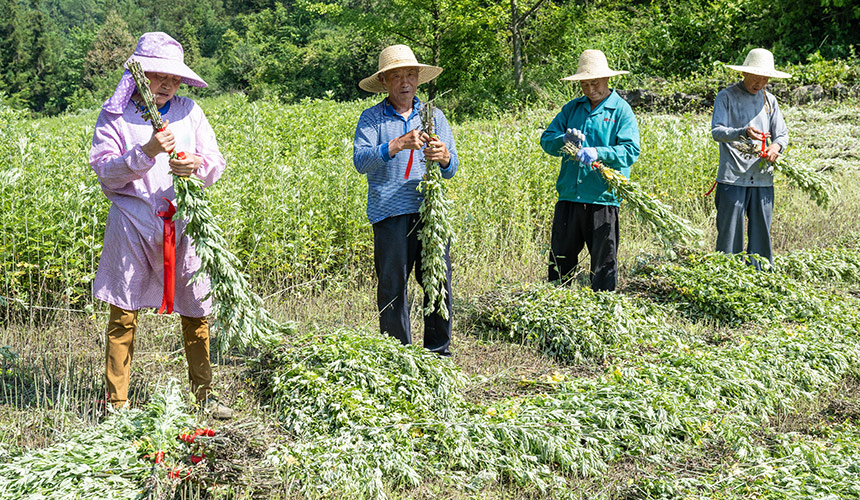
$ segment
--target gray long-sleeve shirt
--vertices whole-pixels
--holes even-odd
[[[745,133],[746,127],[752,126],[761,131],[771,134],[771,140],[779,144],[783,153],[788,145],[788,131],[775,97],[763,90],[755,94],[748,93],[742,81],[719,92],[715,100],[712,122],[712,138],[719,143],[719,168],[716,181],[720,183],[741,186],[773,186],[773,174],[764,172],[759,157],[742,152],[760,150],[761,142],[748,139]]]

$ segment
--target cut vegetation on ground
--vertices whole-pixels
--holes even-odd
[[[195,412],[184,384],[185,363],[176,319],[142,314],[132,374],[132,410],[103,416],[102,398],[104,306],[91,301],[89,287],[99,255],[107,204],[84,160],[95,116],[30,120],[0,111],[0,395],[0,498],[102,498],[107,490],[117,498],[644,498],[858,498],[860,488],[860,196],[847,180],[856,175],[857,107],[788,108],[785,115],[794,139],[815,151],[824,174],[842,187],[825,209],[779,180],[773,232],[777,254],[772,272],[757,272],[741,258],[682,248],[665,257],[660,239],[622,208],[620,293],[595,293],[575,282],[564,288],[543,283],[558,160],[542,154],[537,141],[553,110],[454,124],[462,170],[446,185],[454,234],[454,358],[440,359],[418,347],[404,348],[376,332],[371,230],[364,220],[365,185],[351,165],[351,136],[362,102],[342,104],[324,101],[291,106],[233,96],[203,102],[229,163],[224,178],[208,192],[216,221],[275,318],[299,325],[280,345],[248,353],[215,351],[218,396],[237,410],[237,419],[221,424]],[[709,248],[713,240],[713,199],[704,196],[715,174],[717,150],[708,133],[708,116],[639,115],[644,152],[631,177],[703,232]],[[412,315],[420,346],[421,290],[412,283]],[[851,148],[831,142],[830,128],[836,125]],[[330,130],[315,132],[315,123],[330,123]]]

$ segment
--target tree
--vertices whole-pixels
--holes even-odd
[[[517,88],[520,88],[523,79],[522,62],[522,42],[521,28],[527,19],[533,15],[545,0],[538,0],[528,9],[524,13],[520,14],[517,0],[511,0],[511,20],[509,26],[511,33],[513,52],[512,59],[514,83]]]
[[[200,49],[197,28],[187,21],[186,21],[181,30],[180,42],[184,50],[184,60],[185,64],[191,66],[200,59]]]
[[[494,27],[499,22],[496,3],[479,0],[356,0],[349,2],[330,1],[311,4],[330,13],[337,13],[339,22],[353,26],[365,33],[369,39],[378,41],[379,48],[392,43],[405,43],[411,47],[421,62],[447,68],[438,81],[455,83],[462,74],[458,70],[463,68],[449,64],[454,59],[461,61],[464,47],[475,49],[486,46],[491,53],[496,44]],[[435,80],[428,85],[429,99],[436,97],[437,85]],[[472,52],[471,56],[481,60],[481,55]],[[472,43],[479,40],[485,43]]]
[[[87,54],[84,61],[84,80],[93,88],[97,87],[101,79],[117,71],[134,51],[136,45],[136,41],[129,31],[128,24],[116,11],[109,11],[103,24],[97,34],[91,50]]]

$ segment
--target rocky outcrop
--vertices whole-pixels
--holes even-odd
[[[713,106],[713,98],[708,98],[698,95],[679,92],[669,95],[662,95],[652,91],[641,89],[634,89],[630,90],[616,89],[617,93],[629,103],[634,109],[649,110],[662,110],[674,112],[678,112],[695,111]]]
[[[712,110],[715,94],[707,95],[688,94],[680,92],[665,95],[650,90],[640,89],[616,89],[617,93],[629,103],[634,109],[641,110],[676,112],[686,112]],[[852,98],[860,98],[860,85],[848,86],[841,84],[836,84],[831,89],[826,89],[819,85],[790,86],[787,82],[775,82],[768,86],[768,90],[778,97],[780,104],[800,105],[813,103],[826,100],[840,100]]]

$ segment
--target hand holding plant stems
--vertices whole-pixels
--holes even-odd
[[[670,248],[677,244],[693,245],[701,242],[703,235],[701,231],[692,227],[690,222],[674,213],[670,207],[642,189],[638,184],[629,180],[621,173],[598,162],[594,162],[591,166],[599,171],[610,189],[623,199],[627,201],[641,219],[649,224],[666,247]],[[562,152],[577,162],[577,155],[582,148],[571,142],[565,142]]]
[[[174,220],[186,219],[185,233],[190,237],[196,253],[201,260],[201,265],[193,280],[199,280],[208,275],[211,282],[211,289],[207,297],[213,297],[215,325],[223,336],[218,347],[223,351],[232,345],[244,349],[269,345],[277,342],[281,336],[294,331],[294,325],[278,323],[263,306],[262,298],[252,291],[241,268],[241,262],[229,249],[221,230],[214,221],[214,217],[204,194],[201,180],[195,177],[174,175],[175,200],[177,208]],[[146,78],[140,64],[132,60],[127,64],[145,104],[144,120],[149,120],[157,131],[165,127],[156,106]],[[184,153],[170,151],[171,159],[185,159]]]
[[[424,309],[424,315],[428,316],[437,310],[444,319],[448,320],[448,311],[445,304],[447,264],[445,260],[446,247],[451,239],[453,232],[447,216],[447,212],[450,201],[445,199],[442,184],[442,177],[437,162],[427,161],[425,174],[417,189],[425,195],[419,210],[422,227],[418,234],[418,238],[422,246],[421,254],[422,260],[423,287],[429,303]],[[420,111],[423,131],[434,138],[434,105],[426,101]]]
[[[785,175],[788,182],[803,191],[818,205],[826,208],[832,198],[840,190],[835,182],[820,172],[811,168],[800,162],[796,154],[789,154],[792,148],[788,149],[773,162],[768,161],[768,155],[766,147],[766,141],[770,134],[764,134],[762,139],[761,150],[751,147],[752,143],[741,143],[737,148],[741,154],[749,158],[761,157],[760,165],[762,169],[778,171]]]

